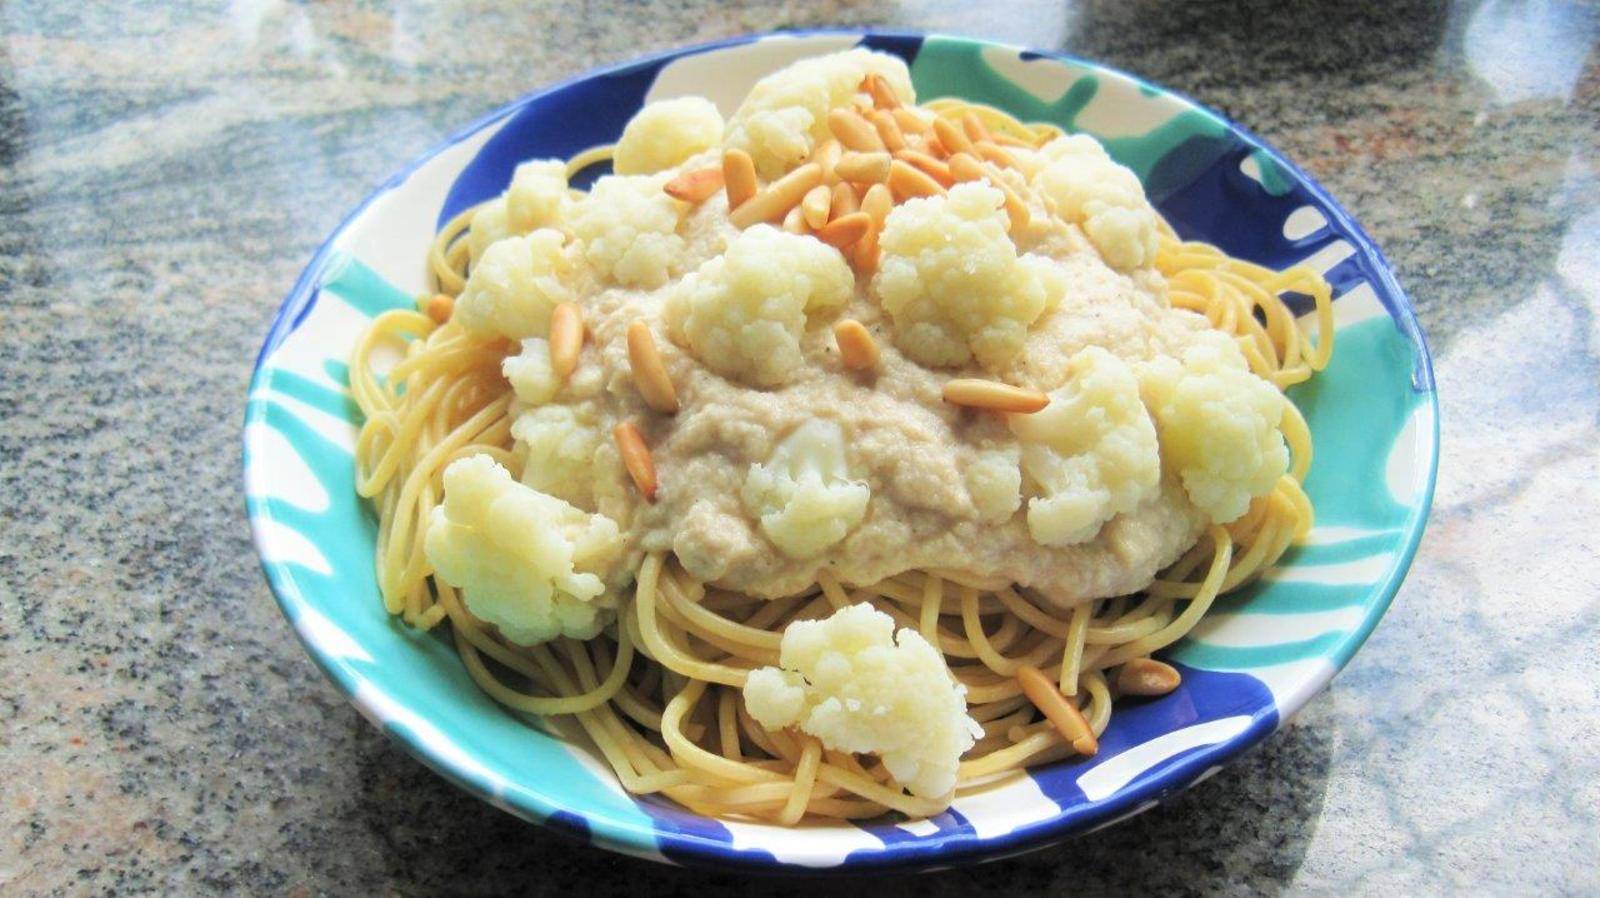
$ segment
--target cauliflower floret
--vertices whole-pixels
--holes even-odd
[[[1022,347],[1029,325],[1058,303],[1065,290],[1065,277],[1052,261],[1032,254],[1020,256],[1007,234],[1002,193],[985,183],[973,182],[955,186],[946,196],[910,200],[889,213],[881,238],[883,257],[872,287],[894,323],[896,344],[912,359],[927,366],[960,366],[974,356],[991,369],[1002,365]]]
[[[1221,333],[1203,332],[1200,342],[1186,349],[1181,362],[1166,357],[1147,364],[1141,373],[1143,394],[1159,429],[1161,446],[1168,464],[1179,472],[1190,499],[1217,523],[1231,522],[1245,513],[1252,498],[1267,493],[1288,468],[1288,454],[1279,426],[1285,400],[1277,388],[1249,371],[1247,362],[1231,339]]]
[[[848,51],[800,60],[759,80],[728,121],[725,146],[749,151],[763,178],[775,179],[805,159],[815,144],[831,135],[826,120],[830,110],[851,104],[867,74],[880,74],[903,102],[912,103],[914,96],[907,67],[900,58],[859,48]]]
[[[654,289],[666,283],[683,265],[686,243],[676,232],[686,205],[663,192],[666,176],[609,176],[600,178],[586,196],[572,206],[568,221],[574,233],[582,242],[584,257],[601,277],[624,286]]]
[[[502,364],[502,372],[511,385],[518,399],[531,406],[540,406],[552,401],[563,385],[563,379],[558,377],[552,368],[548,341],[538,337],[531,337],[521,341],[520,354],[506,357]]]
[[[523,457],[522,482],[527,486],[585,509],[596,509],[596,492],[605,481],[598,469],[607,444],[598,423],[571,407],[563,405],[548,405],[525,411],[514,421],[511,430],[516,451]]]
[[[622,175],[651,174],[677,166],[689,158],[721,144],[724,121],[714,104],[702,97],[682,97],[653,102],[645,106],[628,122],[616,147],[613,160],[615,172]]]
[[[800,426],[777,446],[765,464],[751,465],[741,493],[747,508],[759,519],[762,530],[779,550],[793,559],[812,558],[843,539],[862,520],[871,491],[865,483],[850,480],[843,431],[836,422],[813,418]]]
[[[979,452],[976,459],[965,468],[964,477],[969,494],[981,520],[992,523],[1007,521],[1020,505],[1021,473],[1019,466],[1019,451],[1015,446]]]
[[[1040,494],[1029,500],[1027,519],[1030,533],[1040,545],[1066,546],[1092,539],[1107,519],[1130,510],[1157,491],[1160,475],[1160,457],[1155,430],[1140,398],[1139,380],[1130,366],[1103,348],[1091,346],[1076,353],[1069,362],[1067,383],[1051,393],[1049,406],[1034,414],[1009,416],[1010,427],[1022,442],[1021,467]]]
[[[713,258],[683,280],[667,298],[665,312],[672,339],[690,349],[700,361],[721,375],[763,387],[780,386],[801,364],[800,340],[809,314],[841,307],[853,295],[854,275],[838,250],[811,237],[791,234],[766,225],[757,225],[740,233],[722,257]]]
[[[574,298],[564,279],[570,270],[570,263],[563,247],[564,237],[558,230],[540,229],[527,235],[504,238],[490,246],[478,264],[473,267],[455,306],[455,318],[468,330],[484,335],[501,335],[518,340],[532,336],[547,337],[550,313],[556,305]]]
[[[1086,135],[1061,136],[1042,147],[1038,154],[1039,167],[1030,183],[1046,198],[1057,215],[1067,222],[1079,224],[1109,266],[1124,271],[1145,266],[1153,262],[1157,247],[1157,216],[1147,201],[1141,184],[1134,172],[1112,160],[1098,141]]]
[[[893,619],[865,603],[842,608],[826,619],[795,621],[786,628],[780,644],[780,666],[752,670],[742,691],[750,715],[769,730],[792,726],[819,739],[826,747],[843,752],[878,753],[895,780],[915,795],[934,800],[949,795],[955,785],[960,758],[982,734],[982,728],[966,714],[965,688],[953,679],[941,654],[916,632],[906,627],[895,633]]]
[[[565,163],[558,160],[534,160],[520,164],[515,170],[510,185],[502,195],[486,203],[473,215],[466,238],[471,263],[475,265],[492,244],[509,236],[528,233],[538,228],[559,226],[562,208],[568,195]]]
[[[537,644],[562,636],[586,639],[598,634],[616,600],[608,594],[603,577],[621,556],[624,546],[617,524],[605,516],[587,514],[565,502],[516,482],[509,473],[486,454],[455,460],[444,472],[444,502],[433,510],[425,540],[425,554],[441,580],[461,590],[468,609],[480,619],[497,627],[506,638],[521,645]]]

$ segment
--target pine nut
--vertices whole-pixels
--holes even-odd
[[[896,158],[903,160],[931,177],[943,187],[947,188],[954,185],[955,180],[947,163],[928,154],[908,149],[896,154]]]
[[[880,260],[879,239],[881,232],[881,226],[869,217],[870,226],[867,231],[856,243],[852,249],[855,266],[861,274],[870,274],[876,271]]]
[[[1014,168],[1018,166],[1016,157],[993,142],[987,141],[975,142],[974,147],[980,157],[989,162],[1000,166]]]
[[[825,179],[830,181],[833,177],[833,171],[843,151],[840,141],[831,138],[818,144],[807,161],[816,163],[821,166]]]
[[[713,167],[680,173],[664,185],[664,191],[676,199],[695,204],[701,203],[723,187],[724,173],[720,168]]]
[[[1032,149],[1037,149],[1037,144],[1004,132],[998,132],[993,135],[993,141],[1000,146],[1005,146]]]
[[[835,167],[836,174],[843,180],[861,183],[876,183],[884,181],[887,177],[891,158],[888,153],[879,151],[866,153],[856,152],[847,153],[842,156]]]
[[[866,191],[861,200],[860,210],[871,216],[880,229],[894,205],[894,201],[890,188],[883,184],[875,184]]]
[[[991,135],[988,129],[973,111],[967,110],[963,115],[961,121],[962,128],[969,140],[975,143],[981,141],[987,141],[991,139]]]
[[[567,379],[577,366],[585,334],[582,310],[576,303],[564,302],[557,305],[551,312],[548,336],[550,361],[553,372],[561,379]]]
[[[985,175],[981,165],[975,157],[968,153],[963,152],[952,155],[948,161],[949,170],[953,178],[959,182],[966,182],[984,179]]]
[[[873,112],[869,117],[885,147],[891,152],[896,152],[906,147],[906,138],[890,112],[881,109]]]
[[[890,171],[887,183],[893,195],[900,200],[918,197],[944,195],[944,190],[940,184],[927,174],[901,159],[895,159],[891,164]]]
[[[1002,180],[997,172],[981,163],[968,153],[960,153],[951,157],[950,164],[951,173],[957,181],[963,182],[981,180],[985,180],[1001,192],[1004,198],[1004,207],[1008,217],[1009,229],[1014,233],[1028,225],[1031,216],[1025,204],[1012,188]]]
[[[867,76],[864,80],[864,86],[872,98],[875,105],[881,109],[890,110],[900,107],[901,102],[887,81],[880,75],[874,73]]]
[[[441,324],[447,323],[453,312],[454,300],[449,294],[437,293],[426,301],[424,310],[426,315],[435,322]]]
[[[833,190],[826,185],[819,185],[810,190],[803,198],[799,207],[807,225],[814,230],[820,228],[828,222],[832,205]]]
[[[1181,684],[1181,674],[1172,666],[1150,658],[1136,658],[1125,663],[1118,674],[1116,684],[1120,694],[1142,696],[1157,696],[1169,694]]]
[[[1016,672],[1017,680],[1027,698],[1039,709],[1069,744],[1079,753],[1086,756],[1094,756],[1098,750],[1098,743],[1092,729],[1080,710],[1060,693],[1057,687],[1048,677],[1035,667],[1023,665]]]
[[[808,232],[802,209],[797,205],[786,214],[781,224],[782,229],[793,234],[802,235]]]
[[[748,153],[740,149],[729,149],[723,155],[723,172],[730,210],[736,209],[755,196],[758,190],[758,183],[753,160]]]
[[[818,239],[834,247],[842,249],[860,240],[872,226],[872,220],[866,213],[856,212],[833,220],[817,231],[815,235]]]
[[[640,491],[648,501],[654,502],[658,488],[657,477],[651,454],[636,426],[630,421],[625,421],[616,425],[613,431],[613,437],[619,451],[624,466]]]
[[[835,323],[833,330],[840,353],[841,360],[845,367],[855,370],[870,370],[876,367],[878,359],[878,348],[868,329],[858,321],[846,318]]]
[[[829,216],[830,220],[859,210],[859,202],[855,190],[849,183],[839,182],[834,185],[831,193]]]
[[[1033,413],[1045,408],[1049,402],[1049,397],[1044,393],[991,380],[962,378],[946,381],[941,394],[944,401],[953,405],[1008,413]]]
[[[922,135],[928,133],[930,125],[927,120],[920,114],[907,107],[902,106],[891,110],[892,117],[903,133],[908,136],[913,134]]]
[[[823,176],[822,167],[816,163],[806,163],[771,184],[734,210],[730,215],[731,223],[740,228],[747,228],[755,224],[780,220],[788,210],[796,206],[807,192],[822,182]]]
[[[830,111],[827,120],[830,130],[846,148],[864,152],[883,151],[884,147],[875,129],[857,113],[849,109],[837,108]]]
[[[627,332],[627,348],[635,386],[647,405],[658,412],[672,414],[680,410],[674,387],[662,361],[650,327],[643,320],[636,320],[629,325]]]
[[[970,140],[957,124],[941,116],[934,119],[933,128],[936,136],[948,153],[962,152],[972,150],[972,144]]]

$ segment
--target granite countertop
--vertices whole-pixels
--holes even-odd
[[[826,24],[874,24],[960,32],[1073,51],[1144,75],[1220,108],[1287,152],[1320,179],[1376,236],[1414,299],[1437,360],[1444,447],[1432,524],[1389,616],[1332,687],[1261,748],[1169,804],[1089,838],[964,872],[829,884],[828,890],[961,895],[979,887],[1017,893],[1224,892],[1600,892],[1600,387],[1600,53],[1600,12],[1564,0],[1299,4],[1291,16],[1270,3],[1029,0],[1002,14],[969,2],[754,2],[734,11],[705,0],[586,4],[487,0],[458,11],[423,3],[50,4],[0,4],[0,760],[0,890],[7,894],[239,892],[288,895],[465,892],[744,894],[745,879],[658,867],[575,846],[479,803],[424,768],[367,724],[316,671],[271,600],[252,551],[240,493],[240,424],[250,364],[276,305],[323,236],[383,177],[446,133],[532,87],[639,53],[745,31]]]

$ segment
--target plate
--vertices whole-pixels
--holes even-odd
[[[1134,815],[1207,776],[1282,725],[1348,661],[1383,616],[1417,548],[1432,496],[1437,460],[1436,400],[1428,352],[1411,307],[1375,244],[1331,197],[1291,162],[1236,124],[1174,92],[1083,60],[957,37],[890,33],[806,32],[753,36],[677,50],[593,73],[529,95],[464,129],[401,170],[363,201],[323,244],[282,304],[260,351],[246,408],[244,466],[248,513],[265,574],[283,612],[315,662],[370,720],[440,774],[503,810],[626,854],[679,863],[756,868],[931,868],[1015,853]],[[954,95],[999,106],[1020,118],[1091,133],[1142,179],[1152,200],[1180,234],[1275,269],[1303,261],[1324,273],[1334,287],[1338,341],[1330,367],[1289,393],[1311,424],[1317,448],[1306,486],[1317,508],[1317,527],[1254,587],[1223,598],[1192,634],[1163,655],[1183,671],[1182,688],[1163,698],[1118,708],[1094,758],[1044,766],[1001,788],[962,798],[933,820],[783,827],[706,819],[658,799],[630,797],[587,749],[556,738],[501,709],[473,684],[445,639],[412,631],[383,612],[372,569],[375,522],[354,492],[351,453],[357,428],[344,360],[370,318],[429,289],[423,260],[436,229],[462,209],[499,194],[522,159],[562,157],[617,139],[626,121],[647,101],[685,94],[707,95],[728,115],[757,78],[799,58],[860,45],[903,56],[920,98]]]

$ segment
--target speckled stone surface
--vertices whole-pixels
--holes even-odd
[[[1024,857],[946,874],[831,883],[829,891],[886,895],[1173,893],[1600,893],[1600,296],[1600,13],[1562,1],[1348,4],[1099,2],[935,3],[758,2],[733,10],[697,0],[578,4],[490,0],[447,11],[426,3],[300,4],[239,0],[224,5],[0,3],[0,770],[0,893],[486,894],[491,893],[744,895],[748,879],[655,867],[571,844],[468,798],[380,736],[320,677],[273,606],[251,550],[240,488],[240,421],[250,365],[273,309],[319,241],[372,185],[457,126],[540,84],[650,50],[746,31],[827,24],[876,24],[961,32],[1078,52],[1175,87],[1236,117],[1313,171],[1377,237],[1415,300],[1437,357],[1444,449],[1433,522],[1391,613],[1337,682],[1264,746],[1170,804],[1107,831]],[[814,895],[818,885],[770,883],[774,890]]]

